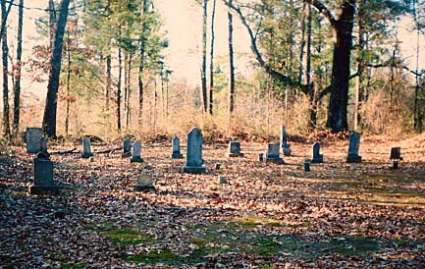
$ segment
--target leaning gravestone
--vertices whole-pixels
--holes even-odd
[[[124,157],[128,157],[131,156],[132,145],[133,143],[130,139],[126,138],[123,141],[123,152],[122,156]]]
[[[82,158],[89,158],[93,156],[93,154],[91,150],[91,144],[90,139],[89,137],[85,137],[82,139],[82,143],[83,149]]]
[[[362,161],[362,157],[359,154],[360,140],[361,136],[358,132],[352,131],[349,137],[349,148],[348,152],[347,161],[349,163],[359,163]]]
[[[187,156],[186,165],[183,169],[184,172],[189,173],[202,173],[206,172],[206,168],[203,164],[202,153],[203,139],[202,134],[200,129],[195,128],[188,134],[187,145]]]
[[[138,141],[134,143],[132,147],[132,153],[131,163],[140,163],[144,162],[144,161],[141,155],[141,150],[142,148],[141,143],[142,142]]]
[[[243,155],[243,153],[241,153],[241,145],[239,141],[230,141],[228,147],[228,151],[227,156],[230,157],[242,157]]]
[[[268,148],[265,154],[265,161],[268,162],[273,162],[277,164],[283,164],[284,162],[282,158],[280,156],[280,144],[276,144],[270,143],[269,145],[268,143]]]
[[[29,193],[32,194],[57,193],[59,191],[59,187],[54,184],[53,177],[53,163],[49,159],[39,158],[35,158],[33,162],[33,167],[34,179],[33,184],[29,186]]]
[[[27,128],[26,135],[26,140],[27,152],[30,153],[34,153],[32,154],[38,153],[41,149],[41,141],[43,137],[43,132],[42,128]]]
[[[290,146],[288,142],[288,135],[285,127],[282,126],[280,134],[280,146],[285,157],[286,156],[290,156],[291,154],[291,150]]]
[[[323,163],[323,154],[320,153],[320,143],[317,142],[313,144],[312,151],[312,158],[311,163]]]
[[[183,158],[183,156],[181,152],[180,143],[180,139],[176,136],[175,135],[172,139],[172,159],[179,159]]]

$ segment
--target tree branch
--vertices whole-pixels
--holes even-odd
[[[251,44],[251,49],[256,58],[258,63],[266,72],[272,76],[272,78],[277,80],[287,86],[293,87],[294,88],[298,88],[307,95],[309,90],[309,89],[313,87],[308,87],[308,85],[304,85],[299,83],[288,76],[285,75],[276,70],[269,64],[265,61],[257,45],[257,37],[247,20],[245,15],[241,12],[240,6],[236,6],[230,3],[226,0],[223,0],[224,4],[237,13],[242,23],[246,29],[250,38]]]
[[[322,14],[327,18],[332,26],[335,27],[337,21],[336,19],[331,12],[323,3],[318,0],[312,0],[308,1],[308,0],[306,1],[309,2]]]

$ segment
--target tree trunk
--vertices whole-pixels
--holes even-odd
[[[210,65],[210,79],[209,100],[209,114],[213,116],[213,108],[214,100],[213,102],[214,90],[214,55],[215,35],[215,24],[216,4],[216,0],[214,0],[213,3],[212,11],[211,28],[211,38]]]
[[[23,22],[24,8],[23,10],[24,0],[19,0],[18,24],[17,42],[16,59],[16,66],[14,72],[15,81],[14,86],[14,106],[13,129],[13,135],[15,139],[18,138],[19,131],[20,115],[20,106],[21,84],[22,57]]]
[[[304,59],[305,41],[306,23],[305,24],[306,16],[306,7],[307,3],[305,1],[303,4],[302,13],[303,15],[301,23],[301,40],[300,51],[299,62],[300,60],[299,73],[298,80],[301,85],[303,81],[304,71]]]
[[[56,19],[55,5],[54,0],[49,0],[48,6],[49,20],[49,49],[52,51],[54,44],[54,38],[56,23]]]
[[[312,13],[311,6],[308,2],[307,5],[307,42],[306,65],[306,84],[309,88],[308,91],[310,98],[310,116],[309,127],[311,130],[315,130],[317,126],[317,92],[315,87],[311,83],[311,76],[312,78],[311,69],[311,57],[312,35]]]
[[[2,39],[2,53],[3,75],[3,134],[6,139],[10,139],[11,132],[10,132],[9,97],[9,90],[8,79],[9,81],[8,72],[8,61],[9,51],[7,39],[7,24],[5,24],[4,27]],[[6,20],[7,16],[6,2],[2,0],[1,4],[1,8],[2,20]]]
[[[56,128],[57,106],[57,96],[59,85],[59,81],[61,68],[62,56],[63,40],[68,14],[68,9],[70,0],[62,0],[60,10],[59,18],[57,23],[53,49],[50,60],[51,66],[50,66],[48,87],[45,110],[43,120],[43,128],[46,135],[50,138],[56,138]]]
[[[131,126],[130,127],[131,117],[131,101],[130,103],[131,97],[131,73],[132,59],[132,55],[131,53],[127,55],[127,64],[126,83],[127,98],[126,103],[126,112],[127,110],[126,117],[126,127],[128,130]]]
[[[347,0],[341,6],[342,10],[338,20],[334,22],[334,27],[336,34],[336,41],[334,45],[332,72],[332,79],[330,87],[331,93],[328,111],[327,127],[331,129],[332,132],[338,132],[348,130],[347,113],[348,100],[350,69],[350,61],[352,42],[353,25],[355,9],[355,0]]]
[[[229,73],[230,78],[229,85],[229,117],[231,118],[234,111],[235,95],[235,71],[234,58],[233,37],[233,16],[229,9],[228,14],[228,36],[229,58],[229,64],[230,70],[229,68],[230,75]],[[232,5],[232,0],[229,0],[229,4]]]
[[[119,46],[118,51],[118,80],[117,84],[116,103],[116,117],[117,123],[116,121],[118,131],[121,133],[122,128],[121,121],[121,96],[122,76],[122,50]]]
[[[145,19],[144,21],[143,19],[142,27],[142,31],[140,45],[140,60],[138,76],[139,99],[139,113],[138,117],[139,127],[141,131],[143,128],[143,113],[144,91],[144,77],[143,77],[145,61],[145,49],[147,36],[149,28],[148,29],[148,24]],[[147,16],[149,9],[148,4],[149,6],[148,0],[143,0],[143,16]]]
[[[203,112],[206,113],[208,108],[207,99],[207,79],[206,75],[207,69],[207,29],[208,7],[208,0],[203,0],[203,17],[202,48],[202,59],[201,80],[201,90],[203,106]]]
[[[8,16],[10,13],[11,8],[13,5],[14,0],[10,0],[12,1],[9,1],[9,5],[6,9],[6,6],[4,7],[5,10],[3,11],[2,9],[1,29],[0,30],[0,42],[2,42],[2,38],[1,38],[6,30],[7,30],[7,20]],[[3,2],[4,2],[5,6],[6,4],[6,2],[4,1],[1,1],[3,6]]]
[[[67,70],[66,89],[67,94],[66,101],[66,112],[65,127],[65,131],[67,138],[69,135],[69,128],[70,108],[70,91],[71,71],[71,42],[70,33],[68,30],[67,41],[67,59],[68,61],[67,66]]]
[[[361,0],[359,4],[358,13],[358,53],[357,57],[358,57],[357,67],[356,90],[355,97],[354,120],[354,130],[357,130],[361,121],[361,116],[359,112],[364,101],[364,74],[365,68],[367,64],[365,58],[363,56],[363,52],[365,48],[365,44],[366,42],[364,37],[366,29],[365,28],[367,18],[367,14],[365,9],[366,7],[366,0]]]

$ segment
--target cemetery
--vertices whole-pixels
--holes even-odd
[[[41,267],[47,264],[63,268],[107,267],[112,266],[175,267],[217,264],[238,268],[246,264],[253,266],[266,266],[317,267],[330,256],[336,267],[349,264],[356,266],[392,266],[403,268],[418,268],[424,264],[425,231],[424,216],[425,207],[423,154],[414,150],[414,140],[393,149],[370,140],[356,139],[357,146],[353,146],[353,134],[342,140],[312,144],[292,142],[292,156],[280,156],[281,145],[229,141],[229,145],[204,143],[201,129],[193,128],[182,141],[175,135],[170,141],[154,147],[139,141],[122,142],[120,151],[114,145],[100,144],[92,145],[87,137],[82,137],[81,152],[64,150],[71,145],[41,145],[39,154],[32,154],[20,147],[13,149],[13,158],[3,159],[0,172],[1,178],[1,255],[2,265]],[[123,157],[126,143],[132,143],[131,156]],[[347,156],[358,156],[362,153],[362,162],[349,162]],[[393,169],[392,162],[396,158],[400,163],[398,169]],[[264,161],[258,161],[258,153],[264,154]],[[244,155],[230,155],[242,151]],[[33,139],[28,139],[27,143],[34,143]],[[42,262],[36,256],[43,255]]]
[[[132,268],[155,269],[333,269],[346,268],[425,269],[425,0],[337,0],[0,0],[0,269],[123,269]]]

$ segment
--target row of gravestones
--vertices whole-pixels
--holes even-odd
[[[47,151],[47,145],[44,139],[42,130],[38,128],[28,128],[26,136],[28,153],[38,153],[33,163],[34,175],[34,182],[29,188],[29,192],[33,194],[48,192],[58,192],[58,187],[54,184],[53,177],[53,165],[50,160],[50,156]],[[203,173],[207,171],[202,157],[203,139],[201,129],[195,128],[188,134],[187,143],[187,155],[186,164],[182,170],[187,173]],[[287,137],[286,132],[282,131],[280,143],[276,144],[270,143],[265,153],[259,153],[259,161],[271,162],[283,164],[283,160],[280,156],[280,148],[285,155],[290,155],[291,152]],[[126,138],[123,142],[123,157],[131,156],[131,162],[144,162],[141,153],[141,141],[133,142]],[[362,159],[359,154],[360,138],[360,134],[356,132],[351,132],[349,139],[349,147],[347,159],[347,163],[359,163]],[[323,163],[324,158],[320,151],[320,143],[315,143],[312,148],[312,159],[305,162],[304,167],[306,171],[310,170],[309,163]],[[243,156],[240,142],[236,141],[230,141],[227,154],[228,157],[239,157]],[[178,159],[183,158],[180,149],[180,142],[179,138],[175,136],[172,140],[172,159]],[[93,156],[91,149],[90,138],[84,137],[82,140],[83,147],[82,158],[89,158]],[[393,167],[398,168],[398,160],[402,160],[400,148],[392,148],[390,158],[394,160]]]

